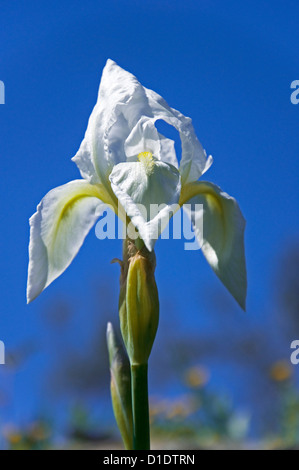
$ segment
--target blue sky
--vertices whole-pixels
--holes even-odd
[[[292,1],[257,1],[155,1],[112,0],[90,1],[1,1],[0,36],[0,79],[5,83],[6,103],[0,106],[1,197],[2,203],[0,241],[2,275],[0,317],[0,337],[10,349],[16,347],[28,337],[40,337],[40,317],[50,301],[57,296],[66,295],[86,311],[82,321],[88,323],[90,284],[93,279],[105,277],[111,284],[117,310],[118,269],[110,260],[121,255],[121,243],[117,241],[99,241],[92,230],[78,256],[68,270],[31,305],[26,307],[25,296],[29,234],[28,221],[38,203],[48,190],[79,177],[78,169],[70,160],[77,150],[84,135],[89,115],[95,102],[102,69],[107,59],[111,58],[124,68],[135,74],[143,85],[160,93],[169,104],[192,118],[199,139],[214,159],[214,164],[205,176],[238,200],[247,221],[246,248],[249,287],[247,317],[231,302],[228,307],[235,309],[235,316],[229,316],[228,325],[234,331],[252,324],[263,326],[267,317],[260,314],[265,308],[271,311],[274,296],[272,278],[279,254],[298,237],[298,163],[299,143],[298,139],[299,107],[290,103],[291,82],[299,78],[299,63],[298,2]],[[160,342],[172,315],[166,308],[169,301],[176,306],[177,323],[183,331],[205,328],[217,329],[211,298],[215,291],[230,303],[229,297],[199,252],[184,251],[182,241],[163,241],[157,243],[157,280],[162,301]],[[19,377],[18,388],[24,387],[31,397],[35,392],[29,386],[28,370],[37,385],[42,359]],[[27,399],[19,398],[17,415],[22,415]]]

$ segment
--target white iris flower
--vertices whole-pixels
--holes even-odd
[[[86,236],[107,205],[112,206],[117,214],[120,207],[136,228],[147,249],[152,252],[158,233],[172,214],[173,205],[188,203],[188,210],[205,257],[217,275],[242,307],[245,308],[246,288],[246,272],[244,250],[244,237],[245,221],[236,201],[212,183],[196,181],[211,167],[212,157],[207,156],[196,136],[191,119],[172,108],[157,93],[142,86],[133,75],[119,67],[115,62],[108,60],[103,72],[96,104],[90,117],[84,139],[73,161],[77,164],[83,179],[73,181],[52,190],[42,199],[30,221],[29,261],[27,295],[28,303],[35,298],[68,267],[78,252]],[[178,163],[173,141],[160,134],[155,126],[156,120],[163,120],[179,132],[182,152]],[[152,216],[149,207],[155,203],[161,208]],[[198,233],[199,221],[203,217],[203,233]],[[194,210],[197,204],[203,204],[203,211]]]

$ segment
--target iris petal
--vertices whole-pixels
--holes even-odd
[[[186,117],[178,111],[170,107],[162,97],[153,91],[143,87],[133,75],[120,67],[114,61],[108,60],[103,72],[98,95],[98,99],[90,117],[86,133],[79,150],[73,159],[79,167],[82,176],[92,183],[101,182],[106,185],[110,173],[115,165],[136,158],[139,152],[149,150],[153,152],[157,158],[177,166],[177,161],[171,141],[158,133],[154,125],[157,120],[163,120],[175,128],[179,133],[182,145],[182,152],[180,168],[183,183],[195,181],[208,169],[212,162],[211,156],[207,159],[206,153],[197,138],[190,118]]]
[[[180,175],[177,169],[172,165],[155,160],[152,166],[139,162],[132,162],[122,163],[114,167],[110,176],[111,186],[114,192],[134,226],[138,229],[140,236],[147,247],[151,252],[157,239],[167,224],[178,204],[181,187]]]
[[[86,236],[104,208],[105,193],[99,186],[91,185],[83,180],[76,180],[52,190],[44,197],[37,208],[37,212],[30,218],[29,266],[28,270],[27,299],[29,303],[35,298],[68,267],[78,252]]]
[[[208,182],[199,182],[186,185],[183,189],[180,201],[187,213],[190,215],[196,236],[201,246],[204,255],[210,265],[219,278],[244,310],[246,297],[247,283],[244,242],[244,232],[246,223],[236,200],[224,192],[217,186]],[[202,204],[203,210],[199,209],[196,205]],[[203,226],[203,233],[199,228]]]

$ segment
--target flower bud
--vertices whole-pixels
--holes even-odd
[[[144,245],[139,251],[131,240],[126,240],[124,244],[124,260],[122,264],[121,287],[119,308],[121,331],[131,364],[147,364],[156,334],[159,318],[159,305],[158,292],[154,276],[155,266],[155,256],[153,252],[149,252]]]
[[[115,334],[112,324],[108,322],[107,329],[107,341],[109,356],[111,379],[111,393],[113,409],[117,424],[122,436],[123,441],[126,449],[129,450],[133,448],[133,425],[132,410],[131,387],[131,374],[129,361],[124,347]]]

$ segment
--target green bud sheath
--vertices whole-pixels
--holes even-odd
[[[112,324],[108,322],[107,329],[107,343],[108,347],[111,377],[111,395],[114,414],[126,449],[129,450],[133,449],[133,426],[132,409],[131,386],[131,376],[129,360],[122,344],[115,334]]]
[[[156,334],[159,320],[159,305],[158,292],[154,276],[156,261],[154,252],[149,252],[141,239],[134,241],[126,239],[123,246],[123,259],[121,263],[121,269],[119,311],[121,330],[124,342],[130,361],[131,371],[133,423],[134,435],[133,444],[135,450],[150,450],[148,387],[147,375],[148,371],[148,361]]]
[[[124,244],[124,260],[122,264],[121,286],[119,310],[121,330],[131,365],[147,364],[156,334],[159,320],[159,305],[158,292],[154,276],[155,266],[155,256],[153,252],[149,252],[144,245],[139,251],[133,242],[126,240]]]

